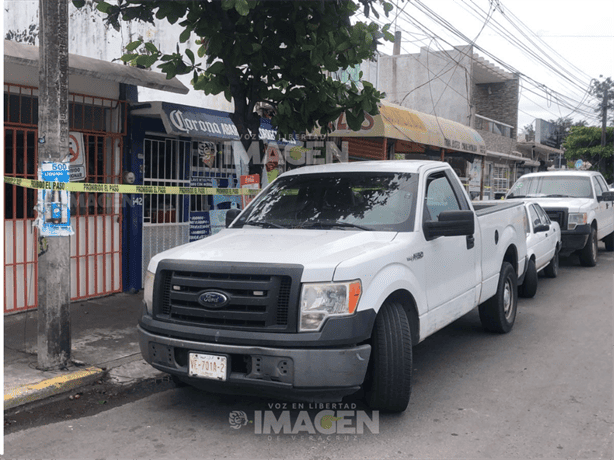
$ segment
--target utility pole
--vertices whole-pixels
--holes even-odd
[[[59,163],[65,158],[69,148],[68,93],[68,0],[39,0],[39,86],[38,109],[38,166],[40,170],[44,161]],[[38,246],[46,247],[46,251],[38,253],[38,369],[55,369],[65,367],[70,360],[71,346],[70,317],[70,236],[48,236],[45,243]]]
[[[606,137],[607,117],[608,95],[609,91],[608,87],[604,85],[604,92],[602,108],[602,125],[601,144],[602,148],[606,146]]]

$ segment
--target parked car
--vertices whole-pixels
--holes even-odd
[[[525,211],[521,203],[501,202],[475,212],[461,182],[448,163],[406,160],[345,163],[303,167],[281,174],[244,209],[227,211],[227,228],[213,236],[160,253],[151,259],[146,276],[144,295],[145,307],[138,327],[141,352],[148,363],[184,382],[216,392],[256,393],[260,395],[334,401],[363,389],[368,403],[374,410],[403,411],[408,405],[412,383],[412,347],[477,307],[484,329],[505,334],[511,330],[516,319],[518,278],[522,279],[526,263]]]
[[[548,278],[556,278],[559,270],[559,253],[561,246],[561,233],[559,224],[550,220],[547,214],[538,203],[528,201],[523,203],[525,214],[525,226],[527,253],[525,275],[518,285],[518,290],[521,297],[531,298],[536,295],[538,283],[538,273],[542,271]],[[501,201],[491,200],[472,202],[476,210],[485,209],[491,205],[501,203]]]
[[[527,216],[527,257],[528,263],[525,276],[524,281],[519,287],[519,294],[523,297],[530,298],[534,296],[537,290],[538,280],[538,273],[543,270],[546,277],[553,278],[557,278],[559,267],[559,253],[561,246],[561,232],[559,224],[555,221],[551,221],[544,209],[537,203],[525,202],[525,209]]]
[[[527,174],[519,178],[506,195],[505,200],[521,200],[539,203],[551,219],[559,223],[562,237],[561,255],[568,255],[574,252],[578,253],[582,266],[596,266],[598,251],[598,240],[604,241],[607,251],[614,251],[614,192],[610,191],[606,182],[602,175],[595,171],[549,171]]]

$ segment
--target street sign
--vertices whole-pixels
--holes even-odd
[[[83,181],[86,179],[85,156],[83,141],[83,134],[78,132],[70,132],[69,139],[69,151],[70,157],[69,170],[70,182]]]
[[[583,161],[580,159],[576,161],[575,165],[575,169],[577,169],[577,170],[581,168],[583,164]]]

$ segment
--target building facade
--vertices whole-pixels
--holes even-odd
[[[539,166],[538,159],[524,156],[517,148],[516,140],[518,128],[519,76],[503,70],[478,55],[471,46],[461,46],[450,50],[438,51],[423,48],[417,54],[380,55],[376,63],[365,63],[363,71],[365,77],[377,82],[378,88],[386,93],[386,99],[396,104],[444,119],[453,121],[474,129],[484,140],[486,151],[484,155],[476,155],[463,161],[456,161],[455,169],[461,171],[461,178],[473,198],[495,199],[501,196],[512,184],[518,174],[533,170]]]
[[[84,175],[80,180],[93,184],[121,184],[123,180],[128,134],[128,94],[135,84],[177,93],[186,92],[187,88],[176,80],[168,80],[161,74],[75,55],[69,55],[69,122],[71,146],[67,154],[70,164],[78,162]],[[71,298],[75,300],[122,292],[123,234],[124,203],[122,194],[91,192],[76,192],[71,194],[70,208],[73,233],[71,237]],[[38,180],[39,164],[37,152],[40,138],[38,131],[38,47],[4,41],[4,152],[5,176],[20,179]],[[4,218],[5,252],[4,264],[5,284],[4,313],[11,313],[33,308],[37,305],[37,278],[38,252],[42,250],[35,222],[38,197],[37,190],[10,184],[4,184],[5,213]]]

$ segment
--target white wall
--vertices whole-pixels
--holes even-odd
[[[415,110],[458,122],[470,127],[471,73],[472,66],[470,46],[444,52],[422,48],[420,53],[391,56],[381,56],[379,66],[379,89],[387,93],[386,100]]]
[[[120,33],[103,23],[103,14],[94,9],[90,0],[86,6],[78,10],[69,1],[69,52],[75,54],[108,61],[121,58],[126,45],[140,37],[147,41],[151,41],[163,52],[171,53],[175,51],[181,29],[177,24],[160,23],[160,27],[145,23],[123,23]],[[223,95],[207,96],[201,91],[191,90],[189,94],[183,95],[145,88],[139,88],[139,101],[164,101],[231,112],[234,104],[228,102]],[[19,33],[28,30],[32,24],[38,26],[38,0],[4,0],[4,34],[10,31]],[[191,75],[176,77],[190,89]],[[189,47],[196,53],[196,46],[192,43]],[[185,44],[180,47],[185,49]],[[38,46],[38,40],[34,43]]]

